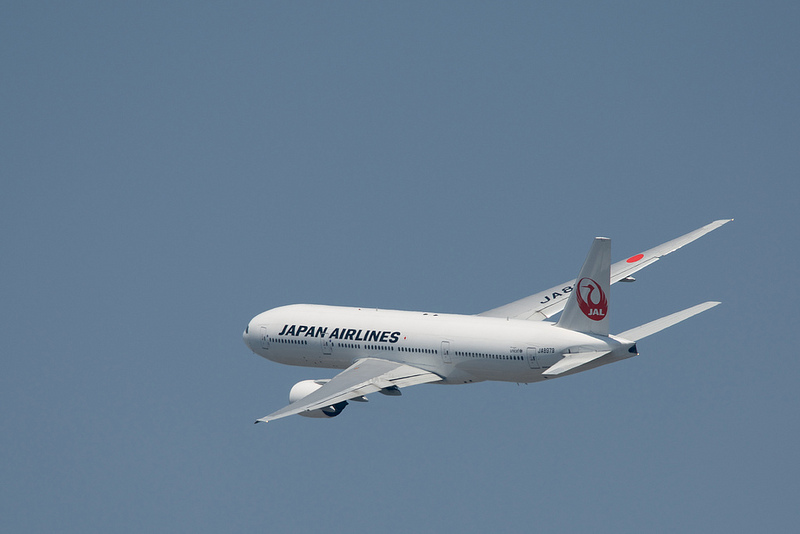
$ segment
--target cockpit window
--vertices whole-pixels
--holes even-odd
[[[246,327],[245,332],[247,335],[249,332],[249,323]]]

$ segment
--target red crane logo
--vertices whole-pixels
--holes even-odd
[[[577,287],[577,301],[582,312],[591,320],[598,321],[605,319],[608,311],[608,300],[601,286],[597,282],[590,278],[585,277],[579,280]]]

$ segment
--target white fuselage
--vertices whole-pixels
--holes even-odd
[[[591,351],[613,351],[588,365],[580,367],[581,371],[637,355],[634,343],[610,336],[590,335],[558,327],[554,323],[489,317],[315,305],[290,305],[263,312],[251,320],[244,334],[245,343],[258,355],[278,363],[300,366],[345,369],[361,358],[377,358],[406,363],[437,374],[444,379],[438,383],[459,384],[489,380],[525,383],[544,380],[543,371],[557,362],[566,354]]]

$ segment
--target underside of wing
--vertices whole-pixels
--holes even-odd
[[[494,309],[477,314],[481,316],[532,320],[543,320],[553,316],[563,310],[568,298],[574,287],[574,279],[544,291]],[[613,264],[610,271],[612,284],[621,281],[633,281],[631,275],[668,254],[731,221],[731,219],[722,219],[711,223],[677,238]]]
[[[382,391],[392,394],[398,394],[397,389],[413,385],[443,380],[439,375],[407,364],[374,358],[366,358],[357,361],[314,392],[271,414],[255,422],[266,422],[288,416],[325,408],[351,399],[355,399],[371,393]]]

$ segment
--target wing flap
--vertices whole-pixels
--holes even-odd
[[[255,422],[266,422],[288,416],[327,407],[341,402],[377,392],[383,389],[394,387],[400,388],[414,385],[442,380],[441,376],[407,364],[374,358],[365,358],[358,361],[337,375],[318,389],[305,397],[265,417],[259,419]]]
[[[542,373],[544,376],[548,377],[557,376],[593,361],[611,352],[612,351],[590,351],[592,352],[587,352],[568,354],[564,355],[564,357]]]

